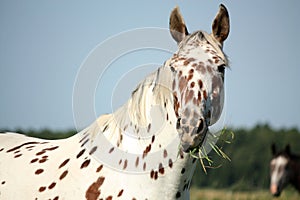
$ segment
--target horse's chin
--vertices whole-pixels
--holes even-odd
[[[187,153],[190,152],[194,151],[196,149],[200,149],[200,148],[202,145],[204,141],[205,137],[205,136],[198,134],[200,135],[197,135],[191,138],[188,139],[190,140],[182,140],[181,143],[182,150]]]

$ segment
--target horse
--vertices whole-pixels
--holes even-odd
[[[203,144],[207,135],[209,126],[214,124],[219,119],[223,106],[225,68],[228,66],[228,60],[223,51],[223,43],[229,35],[229,15],[225,6],[221,4],[212,24],[212,34],[202,31],[196,31],[190,35],[187,29],[183,18],[177,6],[171,13],[169,23],[170,34],[178,44],[178,50],[161,66],[155,71],[146,77],[135,89],[126,103],[113,113],[102,115],[89,126],[75,135],[68,138],[56,140],[47,140],[29,137],[15,133],[6,133],[0,134],[0,199],[49,199],[53,200],[70,199],[105,200],[118,199],[190,199],[189,190],[197,159],[191,155],[191,150],[199,149]]]
[[[286,145],[285,149],[277,152],[275,144],[272,144],[271,148],[273,156],[272,160],[270,162],[270,176],[271,178],[270,191],[272,195],[278,197],[281,193],[284,188],[289,184],[293,185],[298,192],[300,192],[300,156],[292,153],[291,154],[290,145]]]

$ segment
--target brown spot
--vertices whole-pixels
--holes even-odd
[[[181,193],[178,191],[176,194],[176,198],[180,198],[181,197]]]
[[[172,86],[173,91],[174,90],[176,85],[176,81],[174,80],[173,79]]]
[[[148,134],[149,133],[151,128],[151,123],[149,123],[147,129]]]
[[[183,65],[187,66],[190,62],[187,60],[186,59],[183,63]]]
[[[159,172],[160,174],[164,174],[164,168],[161,162],[159,165]]]
[[[53,189],[55,187],[56,183],[54,182],[52,182],[48,187],[48,189]]]
[[[46,187],[43,186],[39,188],[39,192],[42,192],[46,190]]]
[[[150,175],[151,178],[154,178],[154,170],[151,170]]]
[[[179,81],[179,87],[181,93],[183,90],[187,85],[187,81],[184,76],[182,76]]]
[[[89,135],[85,135],[79,142],[80,143],[84,141],[88,136]]]
[[[123,131],[126,131],[127,127],[128,129],[128,124],[126,124],[123,129]]]
[[[213,61],[210,59],[208,59],[208,62],[211,64],[213,64]]]
[[[57,196],[52,200],[59,200],[59,196]]]
[[[39,155],[41,155],[47,152],[45,151],[41,150],[43,151],[41,151],[35,154],[38,156]]]
[[[43,173],[44,170],[42,169],[37,169],[35,172],[36,175],[38,175],[42,173]]]
[[[33,158],[30,162],[30,163],[34,163],[40,159],[36,158],[34,160]]]
[[[89,155],[91,155],[97,150],[97,146],[95,146],[90,150]]]
[[[80,168],[82,169],[87,167],[90,163],[90,159],[86,160],[82,163],[82,164]]]
[[[139,163],[139,157],[138,155],[135,162],[135,166],[138,167]]]
[[[19,149],[24,146],[34,144],[39,144],[39,142],[26,142],[28,143],[24,143],[20,145],[10,149],[6,151],[8,153],[16,150]]]
[[[182,174],[186,173],[185,172],[185,168],[182,168],[181,173]]]
[[[85,149],[82,149],[77,155],[76,157],[77,159],[82,156],[85,151]]]
[[[173,93],[174,101],[174,110],[177,118],[179,116],[178,113],[178,112],[180,105],[178,101],[178,99],[176,93]]]
[[[108,200],[112,200],[112,196],[109,196],[105,199]]]
[[[86,192],[86,195],[85,196],[87,200],[97,200],[100,194],[100,193],[99,189],[103,183],[105,179],[104,177],[99,177],[97,180],[97,181],[90,185]]]
[[[68,163],[70,159],[66,159],[65,161],[60,164],[59,169],[63,167]]]
[[[192,89],[195,85],[195,82],[191,82],[190,86]]]
[[[194,91],[193,90],[189,90],[187,93],[185,100],[186,103],[192,100],[192,99],[194,95]]]
[[[173,166],[173,162],[170,158],[169,160],[169,167],[172,168]]]
[[[67,169],[66,171],[65,171],[60,175],[59,179],[61,180],[66,177],[66,176],[68,173]]]
[[[154,179],[155,181],[158,177],[158,172],[156,170],[154,173]]]
[[[149,144],[144,151],[143,154],[142,158],[145,158],[147,155],[151,150],[151,144]]]
[[[119,160],[119,165],[121,165],[122,161],[122,159]]]
[[[43,163],[47,161],[48,160],[47,157],[45,157],[41,159],[40,158],[39,163]]]
[[[35,154],[37,155],[41,155],[45,153],[47,152],[45,151],[52,151],[58,148],[60,146],[53,146],[55,147],[46,148],[41,151]]]
[[[197,96],[198,99],[199,104],[201,100],[201,93],[202,92],[198,91],[198,98]]]
[[[106,124],[102,131],[103,132],[105,132],[109,126],[110,125]]]
[[[128,161],[127,162],[127,158],[124,162],[123,169],[124,171],[127,167]]]
[[[100,172],[102,170],[103,166],[104,165],[100,165],[96,170],[96,172]]]
[[[184,155],[182,150],[180,151],[179,152],[180,158],[183,159],[184,159]]]
[[[167,122],[169,120],[169,116],[167,112],[166,118]]]
[[[89,138],[87,139],[82,143],[81,147],[83,147],[89,140]]]
[[[124,189],[120,190],[117,196],[118,197],[122,196],[124,190],[122,190]]]
[[[7,182],[4,181],[2,181],[1,184],[3,185]]]
[[[165,148],[163,152],[163,156],[165,159],[168,155],[167,150]]]
[[[189,81],[193,78],[193,74],[189,74],[188,79],[187,77],[187,81]]]
[[[153,135],[151,141],[153,144],[155,140],[155,135]]]
[[[206,101],[207,99],[207,93],[205,89],[203,92],[203,96]]]
[[[146,163],[144,161],[143,168],[144,172],[146,169]]]
[[[4,150],[4,148],[2,148],[1,147],[0,152]]]
[[[18,154],[13,157],[16,158],[22,156],[22,154]]]
[[[199,78],[198,82],[199,88],[202,89],[203,85],[202,79],[201,81]]]
[[[212,67],[211,66],[207,66],[207,70],[211,75],[212,71]]]
[[[109,151],[109,153],[112,153],[114,151],[114,147],[112,147]]]

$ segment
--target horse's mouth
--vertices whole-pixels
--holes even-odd
[[[277,185],[273,184],[272,186],[271,184],[270,190],[271,194],[275,197],[279,197],[281,193],[281,192]]]
[[[183,136],[181,140],[181,146],[183,151],[187,153],[190,152],[194,152],[196,148],[196,150],[200,149],[204,142],[206,137],[207,131],[204,131],[204,132],[192,135],[187,137]],[[198,127],[194,128],[197,129],[197,128]]]

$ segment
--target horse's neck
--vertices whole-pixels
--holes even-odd
[[[293,171],[291,183],[292,181],[292,183],[299,192],[300,192],[300,159],[298,158],[294,160],[292,160],[292,165]]]
[[[160,180],[165,185],[170,187],[171,190],[179,190],[184,191],[181,195],[187,195],[188,188],[190,184],[196,160],[192,158],[189,154],[179,151],[180,139],[176,128],[177,118],[174,109],[172,88],[171,85],[173,77],[173,73],[169,67],[161,67],[154,73],[148,76],[137,88],[132,94],[128,102],[112,114],[102,116],[86,130],[90,136],[90,148],[93,148],[99,141],[103,143],[103,135],[110,145],[100,154],[108,154],[105,156],[110,158],[108,161],[111,162],[112,155],[116,161],[113,167],[122,170],[135,170],[139,172],[149,172],[152,179],[156,179],[158,175]],[[102,144],[102,146],[107,146],[107,144]],[[118,156],[115,151],[119,151]],[[126,159],[126,166],[124,162]]]

